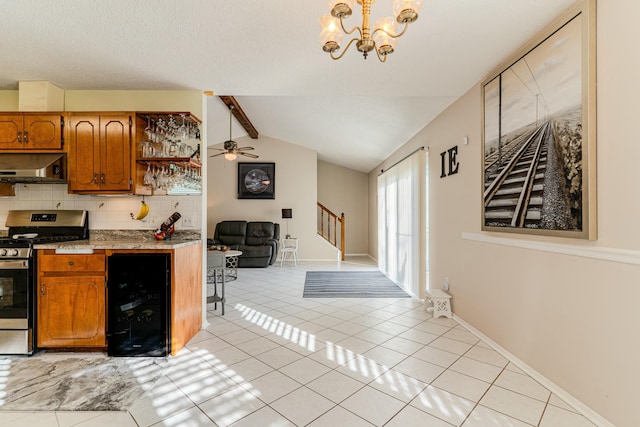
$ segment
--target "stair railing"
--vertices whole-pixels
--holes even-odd
[[[340,251],[342,261],[345,261],[345,217],[343,212],[339,216],[334,213],[319,202],[318,203],[318,229],[317,233]],[[340,225],[338,228],[338,222]]]

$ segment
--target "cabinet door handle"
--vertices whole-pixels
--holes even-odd
[[[23,139],[25,143],[28,143],[29,141],[28,137],[28,133],[29,132],[25,131],[23,133]]]
[[[74,262],[73,261],[69,261],[68,265],[69,264],[71,266],[75,265],[74,264]]]
[[[96,172],[94,175],[94,184],[98,184],[98,175]]]
[[[41,295],[44,296],[45,294],[45,285],[43,282],[41,285]]]
[[[17,138],[18,142],[20,142],[21,144],[22,140],[22,133],[18,131],[17,134]]]
[[[105,184],[105,174],[101,174],[101,183],[104,184]]]

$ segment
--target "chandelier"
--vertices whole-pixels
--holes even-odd
[[[330,54],[331,58],[335,60],[342,58],[353,42],[356,42],[356,47],[358,51],[362,52],[365,59],[370,51],[375,50],[378,58],[381,62],[385,62],[388,55],[394,52],[394,47],[398,38],[406,32],[409,24],[417,20],[419,12],[422,6],[422,0],[393,0],[393,10],[395,17],[387,17],[379,19],[375,24],[372,32],[370,22],[371,4],[376,0],[357,0],[362,6],[362,25],[347,30],[344,25],[344,19],[349,17],[352,13],[352,8],[356,0],[332,0],[328,0],[331,13],[323,16],[320,20],[321,31],[320,40],[324,51]],[[349,35],[357,31],[360,35],[350,40],[342,52],[337,56],[333,54],[339,50],[345,34]],[[397,24],[405,24],[401,32],[396,32]]]

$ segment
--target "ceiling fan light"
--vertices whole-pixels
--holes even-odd
[[[246,154],[241,150],[253,150],[253,147],[243,147],[239,150],[237,142],[232,139],[232,127],[233,113],[234,105],[228,105],[229,111],[229,140],[223,142],[224,150],[220,149],[217,150],[224,151],[212,157],[224,155],[225,160],[231,161],[236,160],[238,154],[254,158],[258,158],[259,156],[252,154]]]

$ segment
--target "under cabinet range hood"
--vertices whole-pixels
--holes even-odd
[[[29,183],[58,183],[62,184],[66,183],[66,155],[63,153],[0,153],[0,182]]]

